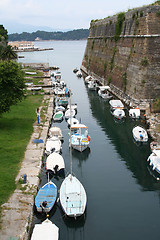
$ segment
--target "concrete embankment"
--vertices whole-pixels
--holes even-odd
[[[40,124],[34,123],[34,131],[28,144],[21,166],[19,173],[16,179],[17,184],[17,188],[12,195],[8,201],[8,202],[2,205],[2,214],[0,234],[0,240],[28,240],[29,229],[32,221],[33,210],[34,198],[37,192],[37,188],[39,184],[39,176],[41,171],[42,159],[44,154],[44,150],[47,137],[53,113],[53,95],[44,95],[44,100],[48,99],[49,103],[48,108],[46,116],[46,120],[44,124]],[[42,139],[44,143],[33,143],[33,139]],[[26,182],[24,184],[24,176],[26,176]]]

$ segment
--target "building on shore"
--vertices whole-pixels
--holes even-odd
[[[13,49],[21,51],[30,50],[31,50],[35,49],[34,44],[33,42],[29,41],[16,41],[12,42],[9,42],[9,45],[11,45]]]

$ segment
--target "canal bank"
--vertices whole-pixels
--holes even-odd
[[[37,188],[39,185],[39,178],[41,171],[42,157],[43,159],[45,145],[53,113],[53,95],[44,95],[43,101],[48,101],[48,107],[47,112],[45,116],[45,122],[41,124],[41,118],[40,120],[40,124],[34,123],[34,130],[27,147],[25,152],[23,162],[22,160],[21,168],[16,178],[17,188],[9,199],[8,202],[2,205],[2,213],[0,235],[0,239],[7,240],[11,239],[17,240],[28,239],[28,236],[31,222],[32,221],[34,198],[37,192]],[[39,144],[36,140],[41,140]],[[41,107],[40,109],[40,115],[41,113]]]

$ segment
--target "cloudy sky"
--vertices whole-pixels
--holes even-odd
[[[108,16],[111,16],[119,12],[126,11],[133,8],[142,6],[150,4],[156,1],[152,0],[81,0],[79,1],[73,0],[16,0],[0,0],[0,22],[8,31],[8,33],[28,31],[44,30],[48,31],[53,30],[68,30],[84,28],[89,28],[90,23],[92,19],[102,19]]]

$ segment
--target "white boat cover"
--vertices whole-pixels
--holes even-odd
[[[119,108],[123,109],[124,107],[123,103],[119,100],[110,100],[109,103],[111,107],[111,108],[116,109],[114,108]]]
[[[57,171],[61,171],[60,170],[65,168],[64,160],[62,156],[62,155],[59,154],[55,152],[52,153],[47,157],[46,162],[46,166],[47,170],[50,170],[54,172],[54,169],[57,164],[58,168]]]
[[[59,138],[61,141],[63,137],[61,129],[59,127],[53,126],[55,127],[51,127],[49,130],[49,136],[51,137],[55,136]]]
[[[140,109],[138,108],[134,108],[136,109],[130,109],[129,112],[129,116],[133,118],[139,118],[140,116]]]
[[[70,125],[79,124],[79,123],[78,119],[74,118],[69,118],[67,121],[68,124]]]
[[[101,91],[108,90],[111,88],[109,86],[100,86],[98,87]]]
[[[153,170],[156,170],[160,175],[160,150],[153,150],[153,151],[148,158],[147,161],[150,161],[150,165],[152,166]]]
[[[47,219],[40,224],[35,224],[31,238],[31,240],[58,240],[59,236],[59,228],[48,219]]]
[[[47,154],[51,154],[53,151],[59,153],[61,149],[61,142],[58,137],[54,136],[52,137],[48,139],[47,138],[46,145],[46,152]]]
[[[125,117],[125,113],[123,109],[116,109],[113,111],[113,115],[118,119],[121,119]]]
[[[63,209],[66,214],[71,217],[75,217],[75,218],[84,214],[86,206],[87,200],[87,198],[85,190],[83,186],[78,179],[74,176],[70,174],[64,179],[64,180],[61,185],[60,190],[60,202]]]
[[[132,131],[134,139],[139,142],[147,142],[148,140],[148,136],[147,132],[144,128],[140,126],[135,126],[137,127],[134,127]]]
[[[70,118],[71,116],[74,117],[75,115],[76,114],[74,109],[70,109],[72,110],[69,109],[67,110],[66,110],[65,114],[65,118]]]

